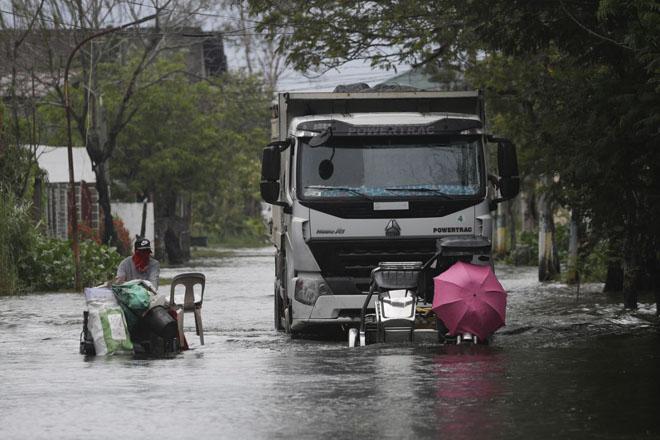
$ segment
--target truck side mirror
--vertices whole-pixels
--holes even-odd
[[[498,171],[500,175],[499,183],[500,193],[502,197],[499,201],[504,201],[514,198],[519,192],[520,182],[517,159],[516,149],[513,143],[506,139],[498,139]]]
[[[275,145],[270,144],[264,148],[262,155],[261,181],[279,181],[280,175],[280,149]]]
[[[275,181],[266,181],[262,180],[260,183],[260,191],[262,199],[267,203],[272,204],[276,204],[279,197],[280,190],[280,186],[279,182]]]
[[[272,142],[264,148],[262,155],[262,163],[261,174],[260,191],[262,198],[265,202],[270,204],[284,207],[285,212],[289,211],[290,207],[287,202],[279,201],[280,191],[280,182],[281,153],[284,149],[288,148],[291,144],[289,140]]]

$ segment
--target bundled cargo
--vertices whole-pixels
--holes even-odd
[[[156,294],[152,289],[148,281],[140,280],[134,280],[121,284],[112,286],[112,289],[127,318],[129,331],[133,334],[143,332],[147,330],[157,335],[162,338],[169,339],[176,338],[177,332],[177,327],[175,319],[170,315],[164,306],[165,298]]]
[[[148,281],[134,280],[121,284],[85,289],[87,309],[84,313],[83,331],[81,335],[80,353],[88,355],[109,355],[123,353],[130,353],[163,356],[174,354],[180,351],[177,339],[177,326],[176,321],[164,306],[165,298],[154,292]]]
[[[81,350],[89,351],[93,350],[95,355],[111,355],[117,353],[133,353],[133,348],[123,311],[119,305],[111,289],[106,287],[85,288],[85,296],[88,310],[85,316],[84,337],[81,343]],[[88,344],[91,338],[92,344]]]

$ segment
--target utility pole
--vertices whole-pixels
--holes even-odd
[[[67,141],[69,177],[69,186],[71,206],[70,211],[71,211],[70,220],[72,239],[72,249],[74,258],[75,276],[75,290],[79,293],[82,289],[81,281],[80,258],[78,236],[77,203],[76,198],[74,174],[71,123],[71,106],[69,96],[68,77],[71,64],[76,52],[88,42],[95,38],[127,28],[153,19],[159,16],[159,12],[138,20],[119,26],[101,31],[91,35],[83,40],[73,49],[68,58],[64,74],[64,105],[66,114],[67,126]]]

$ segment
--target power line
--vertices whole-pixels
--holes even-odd
[[[213,18],[222,18],[234,21],[239,21],[250,22],[256,24],[263,24],[263,22],[258,20],[247,19],[241,19],[241,18],[229,15],[223,15],[215,13],[205,12],[200,12],[186,11],[185,14],[194,15]],[[135,1],[128,0],[124,0],[125,3],[132,4],[138,6],[146,7],[158,10],[170,12],[177,12],[177,10],[173,8],[158,8],[155,6],[142,3]]]
[[[387,79],[393,76],[391,73],[384,73],[380,74],[368,73],[364,74],[360,73],[353,73],[355,74],[343,75],[340,74],[336,76],[336,81],[355,80],[361,80],[366,82],[384,79]],[[281,77],[280,82],[285,83],[303,83],[311,85],[332,81],[335,80],[328,78],[324,78],[316,80],[301,79]]]
[[[124,0],[126,3],[138,6],[145,7],[168,12],[180,12],[184,14],[213,18],[222,18],[228,20],[240,22],[249,22],[258,25],[264,24],[263,21],[245,18],[241,19],[241,18],[229,15],[223,15],[215,13],[192,11],[182,11],[171,8],[158,8],[155,6],[129,0]],[[250,33],[243,32],[249,29],[256,29],[258,26],[253,26],[249,27],[246,27],[242,29],[226,30],[220,31],[224,34],[232,33],[232,36],[253,36],[276,35],[292,35],[294,32],[284,32]]]
[[[241,29],[231,29],[215,32],[194,34],[196,33],[174,32],[162,32],[152,33],[152,35],[179,35],[188,37],[209,38],[215,33],[227,38],[247,36],[263,36],[267,34],[245,32],[245,30],[254,29],[254,27]],[[39,17],[39,21],[46,22],[66,27],[71,29],[92,31],[93,29],[62,21],[42,16]],[[22,14],[11,11],[0,9],[0,12],[16,17],[27,19],[32,19],[32,16]],[[282,32],[278,33],[268,33],[271,35],[290,35],[293,33],[287,32]]]

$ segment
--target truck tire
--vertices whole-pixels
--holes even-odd
[[[274,289],[274,327],[276,331],[283,331],[284,327],[282,324],[282,320],[284,316],[282,303],[282,299],[280,294],[280,290],[276,279]]]
[[[276,305],[276,314],[275,318],[277,321],[277,310],[279,310],[280,323],[284,322],[278,328],[276,320],[276,329],[282,330],[293,339],[298,338],[299,332],[291,329],[292,319],[292,309],[289,298],[288,283],[288,275],[286,263],[286,255],[284,251],[278,251],[276,255],[276,276],[279,276],[279,287],[281,295],[276,295],[275,301],[280,303]],[[278,280],[276,278],[276,284],[278,284]]]
[[[282,299],[286,296],[286,286],[284,285],[286,278],[286,259],[283,251],[277,251],[275,258],[275,271],[274,294],[274,326],[276,331],[286,331],[285,325],[282,323],[285,318],[285,306],[286,302]]]
[[[301,335],[300,331],[292,329],[292,307],[290,303],[289,305],[285,307],[284,312],[284,322],[285,320],[284,329],[285,333],[289,335],[291,339],[298,339]]]

